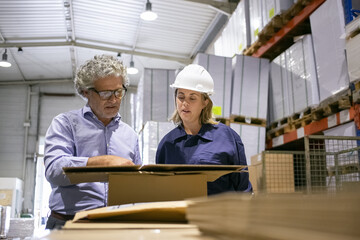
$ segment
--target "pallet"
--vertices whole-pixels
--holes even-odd
[[[258,39],[249,47],[243,50],[243,55],[251,56],[257,52],[259,48],[267,44],[276,33],[281,29],[283,29],[286,24],[296,16],[308,5],[314,0],[299,0],[294,4],[287,10],[273,17],[269,22],[258,34]],[[293,44],[293,37],[306,34],[311,33],[310,20],[305,20],[300,24],[295,27],[287,36],[282,38],[281,42],[278,44],[273,46],[272,50],[262,55],[263,58],[268,58],[270,61],[276,57]]]
[[[230,120],[231,123],[240,123],[254,125],[264,127],[266,127],[266,119],[262,119],[258,118],[249,117],[238,115],[231,115]]]
[[[350,84],[350,88],[352,91],[352,100],[353,104],[357,104],[360,103],[360,79],[359,79],[355,81]]]
[[[230,122],[231,122],[229,118],[224,118],[218,117],[214,119],[218,122],[220,122],[228,126],[230,126]]]
[[[258,49],[264,44],[260,43],[257,39],[251,46],[246,49],[243,50],[243,55],[250,56],[258,50]]]
[[[312,118],[311,114],[310,114],[303,116],[304,117],[298,119],[291,122],[291,124],[294,129],[298,129],[302,127],[304,127],[309,124],[313,121]]]
[[[313,109],[311,115],[312,113],[312,118],[315,122],[325,117],[332,115],[341,111],[342,110],[349,109],[352,105],[352,99],[351,92],[348,88],[347,90],[341,92],[341,93],[334,95],[320,103],[318,107]]]
[[[285,117],[281,119],[273,122],[269,124],[268,129],[271,130],[287,124],[290,123],[290,119],[289,117]]]
[[[307,115],[311,115],[312,108],[310,107],[308,107],[303,110],[299,112],[293,114],[290,118],[291,118],[291,122],[297,121],[299,119],[306,117]]]
[[[275,128],[268,130],[266,134],[267,140],[269,140],[271,139],[279,136],[292,131],[294,130],[294,128],[291,124],[287,123],[284,124],[279,126]]]

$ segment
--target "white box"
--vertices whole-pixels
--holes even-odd
[[[214,81],[214,93],[211,97],[213,104],[213,108],[217,108],[218,111],[214,111],[214,113],[218,112],[222,114],[215,114],[216,117],[222,117],[226,118],[230,117],[231,94],[232,86],[232,59],[227,57],[223,57],[201,53],[198,53],[193,62],[194,63],[203,66],[211,75]]]
[[[155,160],[157,148],[159,143],[164,136],[169,132],[176,127],[172,122],[161,122],[149,121],[145,123],[143,130],[140,135],[139,140],[140,147],[141,151],[142,160],[144,165],[149,164],[155,164]]]
[[[270,22],[271,19],[275,16],[280,14],[291,7],[294,3],[294,0],[262,0],[262,7],[263,5],[262,11],[263,9],[262,16],[264,24],[265,25]]]
[[[346,41],[346,48],[347,58],[348,70],[350,81],[351,82],[353,82],[360,79],[360,34],[357,34],[357,35]]]
[[[300,112],[310,106],[315,106],[319,104],[319,91],[315,60],[311,35],[308,34],[301,37],[291,47],[281,54],[271,62],[269,104],[270,112],[269,116],[270,122],[277,121],[285,117],[291,116],[293,113]]]
[[[237,6],[236,10],[234,11],[219,38],[215,41],[214,46],[214,51],[215,55],[221,56],[232,57],[236,54],[241,54],[243,51],[250,43],[247,42],[247,37],[250,31],[247,26],[246,21],[245,12],[245,1],[240,1]]]
[[[312,33],[315,52],[315,57],[317,66],[317,70],[319,82],[320,102],[326,99],[336,93],[348,87],[349,83],[348,71],[345,54],[345,31],[344,12],[341,0],[333,0],[331,1],[325,1],[315,12],[311,14],[310,19]]]
[[[232,103],[231,108],[231,115],[239,115],[243,116],[263,119],[267,119],[268,94],[269,74],[269,60],[267,59],[253,57],[241,55],[236,55],[233,59],[233,67],[234,65],[233,76]]]
[[[245,153],[248,165],[252,165],[250,161],[251,157],[260,153],[265,150],[266,130],[266,128],[264,127],[252,125],[243,124],[231,123],[230,126],[233,130],[239,134],[241,138],[244,145]]]
[[[4,205],[11,206],[11,218],[20,217],[21,211],[22,213],[23,193],[23,181],[18,178],[0,178],[0,205]]]
[[[144,123],[148,121],[161,121],[166,122],[171,116],[175,108],[174,101],[174,91],[169,86],[174,82],[175,78],[175,70],[163,69],[144,69],[144,73],[139,83],[138,88],[138,101],[139,105],[137,111],[137,119],[136,130],[139,131],[142,129]]]

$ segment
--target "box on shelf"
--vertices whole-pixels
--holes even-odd
[[[270,73],[269,110],[269,118],[270,122],[277,121],[285,117],[288,117],[295,113],[300,112],[309,107],[316,106],[319,104],[318,83],[314,53],[311,34],[307,34],[300,37],[291,47],[281,54],[271,62]]]
[[[155,164],[156,153],[158,145],[162,138],[169,132],[176,127],[175,126],[172,122],[161,122],[149,121],[147,122],[146,122],[142,131],[140,134],[139,138],[139,142],[142,159],[143,164]]]
[[[231,95],[232,79],[232,62],[231,58],[227,57],[223,57],[201,53],[198,53],[193,62],[202,66],[209,72],[212,77],[214,81],[214,93],[211,97],[213,104],[213,109],[218,109],[213,113],[217,117],[229,118],[230,116]]]
[[[344,12],[342,2],[342,0],[334,0],[332,1],[326,1],[314,12],[310,16],[310,21],[313,39],[319,84],[319,90],[320,102],[326,99],[332,95],[348,87],[349,85],[349,79],[345,53],[345,27]]]
[[[236,54],[242,54],[243,50],[251,43],[248,42],[249,30],[249,26],[246,22],[246,18],[245,1],[240,1],[237,6],[235,10],[232,14],[229,20],[221,34],[214,44],[214,51],[215,55],[219,56],[232,57]]]
[[[360,59],[360,34],[357,34],[346,41],[346,49],[347,63],[350,82],[354,82],[360,79],[360,63],[359,65]],[[360,17],[359,19],[358,17],[359,21],[360,23]]]
[[[290,8],[294,3],[294,0],[262,0],[262,17],[264,24],[265,25],[270,22],[270,21],[273,17],[282,13],[286,10]]]
[[[269,80],[269,60],[267,59],[253,57],[241,55],[236,55],[233,59],[233,83],[232,94],[231,115],[238,115],[262,119],[266,119],[267,117],[268,88]]]
[[[11,206],[11,218],[19,217],[22,211],[23,193],[23,181],[18,178],[0,178],[0,205],[7,206]]]
[[[139,106],[137,110],[137,117],[136,130],[139,131],[142,129],[144,123],[148,121],[159,121],[166,122],[171,116],[174,110],[174,91],[168,86],[173,83],[175,79],[175,70],[163,69],[150,69],[146,68],[142,77],[139,81],[137,99],[138,97]]]
[[[258,154],[265,150],[266,130],[266,128],[261,126],[250,125],[246,124],[230,123],[230,127],[236,132],[240,135],[241,138],[244,145],[247,162],[248,165],[251,165],[251,156]]]

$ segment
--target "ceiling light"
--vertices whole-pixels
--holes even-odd
[[[5,49],[5,51],[2,56],[2,61],[0,61],[0,66],[3,67],[10,67],[11,65],[11,63],[7,61],[7,49]]]
[[[152,5],[149,0],[147,0],[146,7],[145,11],[140,14],[142,15],[140,15],[143,20],[150,21],[155,20],[157,18],[157,14],[156,13],[152,11]]]
[[[131,67],[127,68],[127,73],[131,75],[137,74],[138,73],[138,69],[136,67],[135,69],[133,58],[133,56],[131,56],[130,66]]]

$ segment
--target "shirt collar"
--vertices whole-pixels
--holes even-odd
[[[203,124],[201,128],[196,136],[200,136],[199,137],[209,141],[213,141],[213,129],[215,129],[219,127],[215,124]],[[179,125],[174,131],[172,136],[173,136],[171,140],[174,141],[187,135],[183,126],[181,125]]]
[[[89,105],[88,106],[88,102],[83,108],[83,116],[85,117],[87,115],[92,116],[90,117],[96,116],[93,112]],[[118,112],[117,114],[113,119],[112,121],[119,122],[121,118],[121,116]]]

